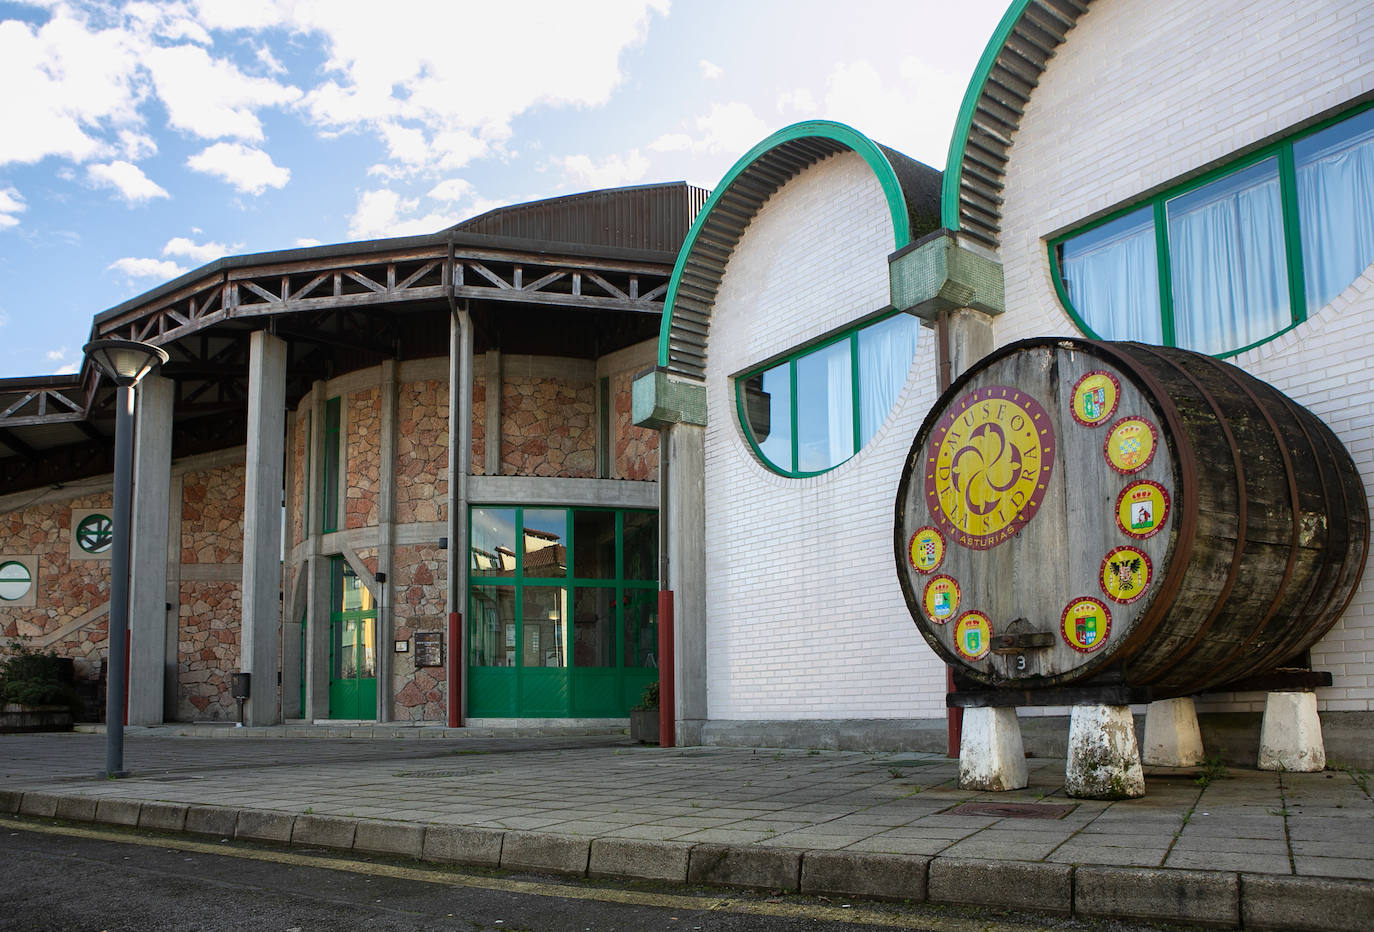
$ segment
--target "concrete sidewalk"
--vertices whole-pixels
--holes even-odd
[[[1119,802],[1076,801],[1063,796],[1063,760],[1029,760],[1030,787],[1001,795],[959,790],[956,761],[924,754],[721,748],[658,749],[632,745],[620,734],[517,736],[500,732],[381,726],[242,729],[126,729],[127,780],[100,780],[105,738],[98,734],[0,736],[0,813],[100,822],[514,869],[1011,908],[1094,918],[1132,918],[1250,928],[1365,930],[1374,928],[1374,803],[1368,774],[1338,769],[1318,774],[1148,770],[1146,798]]]

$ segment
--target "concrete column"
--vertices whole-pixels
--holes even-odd
[[[1203,763],[1204,753],[1194,702],[1191,697],[1152,701],[1147,709],[1142,757],[1144,764],[1153,766],[1188,767]]]
[[[324,433],[327,386],[324,381],[316,381],[312,387],[311,420],[307,442],[310,451],[309,492],[305,520],[308,556],[305,569],[306,601],[306,691],[304,716],[308,722],[329,718],[330,576],[330,561],[323,556],[321,522],[324,481]]]
[[[469,561],[468,536],[469,477],[472,471],[472,446],[474,354],[471,319],[465,305],[452,311],[450,325],[449,378],[449,436],[448,583],[447,606],[450,618],[458,615],[463,622],[455,639],[450,634],[446,658],[447,685],[449,703],[447,724],[456,727],[464,725],[467,715],[466,667],[468,654],[468,626],[466,622]],[[499,468],[499,393],[500,379],[499,353],[488,353],[487,382],[487,459],[484,471],[490,473],[493,423],[498,438],[496,446]],[[496,417],[492,421],[494,391]]]
[[[394,657],[392,645],[395,626],[393,602],[394,576],[395,504],[397,425],[397,401],[398,393],[396,363],[395,359],[383,361],[381,368],[381,418],[379,444],[379,486],[378,571],[386,581],[379,584],[376,640],[377,648],[377,721],[390,723],[394,718],[393,705],[397,687],[394,681]]]
[[[498,476],[501,472],[502,452],[502,430],[501,419],[502,409],[503,371],[501,353],[498,349],[489,349],[486,354],[485,431],[484,474]]]
[[[1065,789],[1070,797],[1092,799],[1120,799],[1145,796],[1144,780],[1134,729],[1134,721],[1128,706],[1073,706],[1071,717]]]
[[[1267,695],[1261,730],[1258,769],[1276,771],[1315,772],[1325,769],[1326,757],[1315,692],[1272,692]]]
[[[304,579],[297,577],[289,588],[283,579],[281,655],[282,686],[281,695],[281,713],[284,720],[299,719],[303,713],[301,706],[302,660],[299,607],[293,604],[295,595],[304,590]],[[296,462],[295,442],[298,412],[287,412],[285,432],[284,510],[286,517],[283,546],[286,556],[283,567],[284,575],[292,564],[293,542],[290,538],[292,517],[302,505],[295,497],[293,477],[302,464]]]
[[[678,422],[663,431],[665,456],[660,460],[661,518],[667,555],[666,576],[661,586],[674,592],[674,623],[676,744],[681,745],[700,745],[707,716],[707,632],[704,475],[704,426]]]
[[[245,724],[253,727],[280,723],[278,684],[281,598],[281,518],[285,429],[286,343],[264,331],[255,331],[250,337],[249,384],[242,581],[241,669],[252,674],[251,695],[244,705]]]
[[[175,384],[168,378],[151,374],[136,387],[134,485],[131,534],[130,617],[130,650],[128,724],[135,725],[159,724],[163,721],[167,652],[167,577],[171,473],[172,419]]]
[[[1023,788],[1029,784],[1021,732],[1014,707],[979,707],[964,710],[959,758],[960,764],[960,788],[999,792]]]

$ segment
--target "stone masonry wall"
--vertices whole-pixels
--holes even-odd
[[[32,648],[74,658],[79,676],[96,679],[106,647],[108,615],[103,613],[83,625],[72,626],[77,620],[109,602],[109,559],[70,560],[72,509],[111,509],[111,494],[101,491],[62,501],[40,503],[0,515],[0,563],[9,554],[38,556],[33,607],[23,607],[0,602],[0,654],[12,639],[20,639]]]
[[[305,475],[309,465],[307,461],[307,445],[311,413],[307,408],[297,411],[293,432],[291,436],[293,471],[289,479],[291,491],[290,499],[294,504],[290,518],[288,545],[293,546],[302,542],[305,535],[304,519],[305,509]]]
[[[485,374],[478,372],[475,377],[472,389],[473,405],[471,435],[471,473],[477,475],[485,474],[486,469],[485,458],[486,426],[486,398],[487,386]]]
[[[229,721],[237,719],[237,703],[230,696],[231,674],[239,668],[239,625],[242,609],[240,583],[224,582],[184,582],[181,588],[181,602],[178,614],[178,718],[187,721]]]
[[[629,480],[658,480],[659,431],[634,426],[632,414],[632,385],[635,373],[628,370],[611,376],[611,389],[613,409],[611,422],[614,446],[614,477]]]
[[[576,478],[594,478],[596,469],[594,416],[596,410],[594,382],[526,376],[505,377],[502,389],[502,475],[554,476]]]
[[[396,582],[396,602],[394,608],[395,639],[411,639],[416,631],[446,631],[445,613],[446,563],[445,551],[427,545],[396,547],[393,564]],[[445,683],[446,667],[415,668],[415,652],[394,655],[393,688],[396,699],[396,720],[401,721],[443,721],[447,715]],[[445,663],[449,660],[451,645],[445,643]]]
[[[447,520],[449,444],[448,415],[449,391],[446,381],[430,380],[403,384],[398,387],[397,441],[396,445],[395,518],[398,524]]]
[[[380,475],[379,446],[381,435],[381,393],[379,388],[370,388],[353,393],[346,401],[345,433],[346,482],[344,528],[349,529],[374,526],[378,523]]]

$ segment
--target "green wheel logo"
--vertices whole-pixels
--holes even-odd
[[[29,569],[22,563],[15,561],[0,563],[0,600],[15,601],[25,596],[31,587],[32,579]]]
[[[113,538],[113,522],[108,516],[101,514],[91,514],[80,522],[77,529],[77,543],[83,551],[93,554],[103,553],[110,548]]]

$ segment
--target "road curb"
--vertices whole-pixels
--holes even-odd
[[[592,877],[695,883],[841,897],[894,899],[918,903],[1007,908],[1096,919],[1146,919],[1248,929],[1307,929],[1316,932],[1364,932],[1374,911],[1374,881],[1166,868],[1158,869],[802,849],[566,835],[386,820],[359,819],[275,811],[6,790],[0,790],[0,814],[205,835],[363,854],[388,854],[426,861]]]

